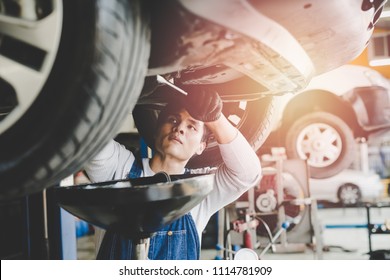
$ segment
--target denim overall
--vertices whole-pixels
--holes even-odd
[[[197,260],[200,256],[200,248],[199,239],[194,221],[190,213],[188,213],[166,226],[154,234],[150,239],[150,245],[148,254],[148,258],[152,260]],[[105,259],[124,260],[133,259],[133,244],[132,240],[127,239],[120,235],[109,230],[105,234],[96,259]],[[129,173],[128,178],[139,178],[142,172],[142,163],[135,160]]]

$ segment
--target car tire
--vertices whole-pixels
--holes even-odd
[[[240,102],[230,102],[224,103],[223,112],[224,114],[231,122],[244,136],[255,151],[257,151],[265,141],[271,132],[271,119],[273,116],[275,100],[272,96],[251,101],[247,101],[245,109],[240,108]],[[190,168],[200,168],[208,166],[217,166],[221,164],[222,160],[218,145],[215,140],[212,139],[205,150],[201,155],[192,157],[186,166]],[[239,122],[235,120],[239,118]]]
[[[53,2],[56,6],[61,5],[62,23],[58,48],[49,74],[31,106],[0,135],[0,199],[9,199],[37,192],[57,184],[66,177],[81,169],[84,163],[102,149],[106,142],[115,136],[124,118],[133,108],[141,91],[146,73],[150,51],[150,30],[147,17],[143,10],[142,1],[66,0]]]
[[[337,196],[339,200],[343,205],[348,206],[357,205],[360,201],[361,203],[362,196],[361,191],[359,187],[353,184],[348,183],[339,187],[337,194]]]
[[[332,114],[325,112],[315,112],[306,115],[296,120],[287,131],[285,143],[286,148],[286,152],[289,158],[296,158],[307,159],[310,171],[310,177],[319,179],[333,176],[350,166],[355,156],[356,145],[352,131],[342,119]]]

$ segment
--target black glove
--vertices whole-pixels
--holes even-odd
[[[205,122],[210,122],[218,120],[221,116],[223,104],[221,99],[216,91],[210,90],[203,86],[185,86],[181,88],[189,94],[183,98],[184,107],[193,118],[200,121]]]

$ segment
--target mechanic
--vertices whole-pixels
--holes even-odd
[[[184,167],[193,155],[202,153],[206,147],[209,133],[213,134],[219,146],[223,162],[216,170],[214,188],[203,201],[182,217],[162,229],[150,238],[150,245],[148,253],[148,259],[199,259],[200,253],[202,232],[213,214],[242,195],[246,191],[257,184],[261,177],[261,168],[259,160],[252,148],[243,136],[227,119],[222,112],[222,102],[218,93],[202,88],[194,92],[187,88],[188,95],[168,104],[159,114],[155,139],[154,153],[151,159],[145,158],[139,163],[134,154],[118,143],[113,140],[85,166],[85,171],[93,182],[148,176],[152,176],[160,171],[169,174],[182,174],[192,172]],[[97,254],[97,259],[132,259],[132,242],[113,232],[106,231]]]

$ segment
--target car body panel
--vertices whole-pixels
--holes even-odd
[[[340,100],[348,100],[342,97],[350,92],[355,88],[380,86],[387,90],[390,99],[390,82],[378,72],[369,67],[354,65],[348,65],[348,64],[339,67],[333,70],[313,78],[306,88],[302,91],[295,95],[291,94],[275,97],[277,100],[277,107],[276,105],[273,121],[273,130],[275,130],[281,126],[283,121],[284,116],[283,116],[287,106],[293,103],[296,97],[303,93],[310,92],[310,94],[314,94],[319,91],[340,97]],[[362,117],[361,112],[355,111],[356,117]],[[317,102],[321,102],[320,98]],[[307,104],[309,106],[313,106],[308,104]]]
[[[289,65],[296,68],[304,81],[309,82],[312,76],[326,72],[346,63],[357,57],[366,46],[373,31],[373,18],[375,14],[375,8],[363,9],[364,1],[349,0],[343,1],[334,0],[328,1],[315,1],[309,2],[301,0],[293,1],[257,1],[235,0],[229,2],[221,0],[215,1],[198,0],[186,1],[182,0],[181,3],[185,8],[199,16],[245,35],[264,45],[283,59],[286,63],[279,65],[273,63],[274,68],[285,67]],[[267,83],[270,77],[264,74],[264,70],[249,61],[249,66],[236,68],[259,81]],[[282,89],[284,93],[300,91],[301,86],[295,86],[288,90]],[[257,72],[263,75],[256,75]]]
[[[340,187],[345,184],[352,184],[358,186],[361,192],[362,196],[362,200],[372,200],[379,199],[383,195],[384,191],[384,186],[381,181],[379,175],[373,172],[367,173],[357,170],[350,169],[346,169],[338,174],[329,178],[323,179],[309,179],[311,197],[312,197],[318,200],[327,200],[335,202],[338,202],[337,192]]]
[[[270,89],[277,92],[295,90],[300,88],[309,81],[314,73],[314,66],[305,51],[293,35],[279,24],[254,9],[247,1],[233,0],[227,6],[226,1],[180,1],[189,10],[204,18],[238,32],[261,43],[264,47],[263,51],[258,53],[259,56],[257,61],[247,60],[245,65],[235,63],[228,58],[224,63],[240,72],[244,73],[260,83],[268,84]],[[301,77],[290,76],[289,80],[298,82],[286,83],[285,87],[281,88],[281,82],[277,83],[271,83],[272,79],[271,74],[266,73],[276,66],[283,67],[285,72],[288,73],[287,68],[291,67],[296,69],[295,74]],[[277,56],[278,60],[269,56],[273,54]],[[277,74],[284,76],[281,71]],[[242,55],[248,55],[243,52]]]
[[[384,186],[381,181],[379,175],[373,172],[364,172],[352,169],[346,169],[336,175],[328,178],[320,179],[316,179],[310,178],[309,181],[310,197],[317,200],[323,200],[333,202],[339,202],[337,194],[340,187],[345,184],[352,184],[357,186],[361,192],[363,201],[370,201],[378,199],[382,197],[384,193]],[[283,173],[284,184],[293,186],[297,184],[297,182],[290,173]]]

